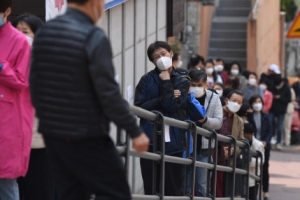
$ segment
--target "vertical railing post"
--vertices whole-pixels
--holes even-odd
[[[153,123],[153,153],[158,153],[157,148],[157,141],[158,143],[157,136],[157,127],[160,120],[160,114],[159,114],[154,111],[154,112],[157,116],[155,121],[151,123]],[[155,161],[153,161],[152,166],[152,195],[156,195],[157,193],[157,167],[159,162]]]
[[[262,157],[263,157],[262,153],[259,151],[255,151],[257,152],[256,167],[256,172],[255,174],[260,177],[259,184],[259,188],[258,186],[259,192],[259,200],[261,200],[262,196],[262,187],[263,171],[263,161]],[[260,175],[258,175],[258,165],[257,165],[259,157],[261,160],[259,168],[260,166]],[[255,186],[257,185],[257,181],[255,181]],[[256,190],[255,192],[257,192]],[[257,190],[257,187],[256,188]]]
[[[243,161],[242,159],[243,165],[242,164],[243,168],[244,169],[248,172],[247,173],[246,175],[243,175],[243,183],[244,183],[247,185],[245,186],[244,185],[242,191],[244,191],[244,187],[246,190],[246,199],[249,199],[249,169],[250,171],[249,164],[251,160],[250,147],[250,146],[248,142],[244,142],[245,145],[243,151],[246,152],[247,156],[246,154],[247,159],[245,164],[244,154],[243,157]],[[244,194],[243,192],[241,193]],[[245,180],[246,178],[246,182]]]
[[[233,170],[232,171],[231,173],[227,173],[226,183],[228,183],[225,185],[229,185],[231,188],[228,189],[230,190],[226,190],[226,192],[229,191],[229,193],[231,200],[234,200],[235,192],[235,178],[236,160],[236,150],[237,148],[236,143],[236,139],[232,136],[230,135],[231,141],[228,149],[228,153],[227,166],[231,166]],[[232,158],[233,160],[233,164],[232,167],[230,163],[231,157],[231,147],[233,144],[233,154]],[[226,196],[228,196],[227,194]]]
[[[215,159],[211,160],[212,154],[211,143],[210,141],[209,152],[209,158],[208,163],[210,163],[214,165],[214,167],[212,170],[208,170],[209,173],[213,173],[212,174],[212,181],[208,181],[210,180],[210,178],[208,173],[207,182],[207,195],[210,194],[210,198],[211,196],[212,200],[215,200],[216,196],[216,189],[217,173],[217,169],[218,151],[218,142],[217,133],[214,131],[212,131],[212,133],[211,137],[214,141],[214,158]],[[209,193],[209,189],[210,187],[212,192],[213,193]],[[213,186],[211,187],[211,182],[213,182]]]

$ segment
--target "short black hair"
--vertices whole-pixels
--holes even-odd
[[[9,7],[12,8],[12,0],[1,0],[0,7],[0,12],[2,13],[6,11]]]
[[[156,50],[161,48],[165,49],[169,52],[171,52],[171,47],[167,42],[161,41],[157,41],[149,45],[147,52],[148,58],[152,63],[154,60],[152,56],[152,55]]]
[[[198,64],[200,61],[203,65],[205,62],[205,61],[204,57],[201,56],[197,54],[192,54],[190,57],[189,63],[188,65],[188,69],[194,68],[197,64],[198,66]]]
[[[237,65],[239,69],[240,74],[242,72],[242,68],[240,64],[241,63],[236,62],[232,62],[230,66],[230,71],[233,65]]]
[[[172,59],[172,61],[177,61],[179,58],[179,54],[175,53],[174,52]]]
[[[239,89],[240,83],[240,79],[238,77],[234,77],[232,80],[232,78],[228,79],[227,85],[231,86],[232,89],[237,90]]]
[[[32,32],[35,34],[37,30],[41,27],[42,27],[43,23],[41,19],[34,15],[28,13],[24,13],[26,14],[23,14],[17,17],[12,23],[13,26],[16,27],[17,27],[17,26],[20,22],[24,22],[27,23]]]
[[[243,75],[247,80],[249,77],[251,72],[247,70],[245,70],[240,74]]]
[[[249,104],[247,103],[243,103],[239,110],[236,114],[241,117],[248,115],[247,114],[247,110],[249,110],[251,108]]]
[[[207,75],[205,71],[204,70],[192,69],[189,73],[189,77],[190,77],[192,82],[197,82],[201,81],[203,82],[207,82]]]
[[[83,5],[84,4],[88,2],[88,0],[67,0],[68,3],[75,3]]]
[[[214,83],[214,86],[217,86],[215,85],[220,86],[224,91],[224,85],[222,83],[218,82]]]
[[[243,97],[244,98],[243,94],[241,92],[237,90],[234,90],[230,92],[227,96],[228,99],[230,99],[233,94],[236,94]]]
[[[244,125],[244,133],[247,134],[254,134],[254,129],[253,125],[248,122],[245,122]]]
[[[215,59],[216,62],[223,62],[221,63],[225,64],[224,60],[220,58]]]
[[[249,72],[249,74],[247,78],[248,79],[250,75],[254,75],[256,78],[257,80],[258,78],[258,77],[256,73],[254,72]]]
[[[262,105],[264,105],[264,103],[263,98],[259,95],[255,95],[251,96],[251,98],[249,99],[249,103],[252,108],[253,103],[259,98],[262,102]]]
[[[270,84],[269,80],[265,79],[260,79],[259,84],[266,84],[268,89],[269,89],[270,85]]]
[[[209,60],[205,61],[204,65],[206,66],[206,64],[212,64],[214,67],[214,63],[212,59],[207,59]]]

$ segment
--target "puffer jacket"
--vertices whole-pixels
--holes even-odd
[[[139,107],[151,111],[155,110],[161,112],[164,116],[168,117],[182,120],[186,120],[187,118],[185,105],[190,85],[189,81],[185,78],[181,77],[173,68],[173,70],[170,76],[170,80],[164,80],[162,81],[159,77],[159,72],[157,68],[144,75],[139,82],[136,88],[134,104]],[[184,151],[185,145],[185,139],[184,135],[185,131],[174,127],[170,127],[169,131],[170,135],[170,142],[166,142],[165,145],[166,154],[170,155],[176,153]],[[140,119],[140,125],[150,139],[150,145],[153,145],[153,134],[154,128],[152,123],[145,119]],[[181,90],[181,96],[177,98],[174,97],[174,90]],[[162,127],[160,126],[158,131],[160,131]]]
[[[84,13],[76,9],[68,8],[66,13],[46,23],[37,33],[33,45],[30,78],[30,87],[33,105],[36,109],[36,114],[39,119],[39,126],[38,131],[46,136],[66,138],[88,138],[101,137],[109,134],[109,123],[112,121],[121,128],[126,130],[132,138],[139,136],[141,132],[135,117],[129,112],[129,107],[121,95],[118,84],[114,81],[114,68],[112,60],[112,53],[110,43],[102,30],[94,26],[92,19]]]

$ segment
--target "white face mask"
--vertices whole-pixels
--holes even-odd
[[[196,98],[199,98],[203,96],[204,94],[204,87],[191,87],[191,90],[194,94]]]
[[[222,65],[217,65],[214,67],[217,72],[220,72],[224,70],[224,66]]]
[[[231,72],[231,74],[235,76],[239,74],[239,70],[236,69],[232,69]]]
[[[33,40],[33,38],[29,36],[25,35],[27,39],[29,44],[31,45],[29,46],[32,46]]]
[[[171,66],[172,68],[172,59],[169,57],[162,57],[158,59],[156,63],[157,67],[162,71],[168,70]]]
[[[230,112],[235,113],[239,111],[241,106],[241,104],[240,106],[237,102],[233,102],[229,100],[228,99],[228,103],[227,106]]]
[[[181,60],[180,60],[177,65],[177,69],[178,68],[182,67],[183,63]]]
[[[206,74],[211,75],[213,73],[214,69],[212,68],[207,68],[206,70]]]
[[[216,90],[216,91],[218,94],[220,98],[223,94],[223,90]]]
[[[256,85],[257,81],[256,79],[252,78],[251,77],[248,81],[249,85],[253,85],[252,86]]]
[[[256,111],[261,111],[262,109],[262,103],[254,103],[253,105],[253,109]]]
[[[262,89],[260,90],[264,90],[263,91],[267,89],[267,86],[265,84],[261,84],[258,86]]]

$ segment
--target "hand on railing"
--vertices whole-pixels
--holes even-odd
[[[143,133],[141,135],[137,137],[132,139],[133,144],[133,148],[138,152],[144,152],[148,150],[149,146],[149,138],[145,135],[147,134]]]

